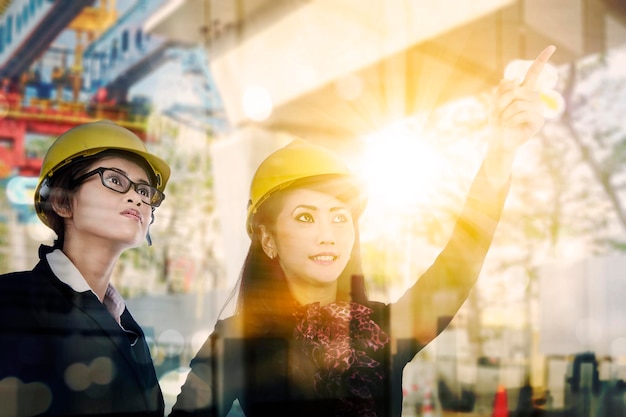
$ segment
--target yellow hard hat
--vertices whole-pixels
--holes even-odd
[[[342,177],[354,186],[364,204],[362,186],[342,159],[328,149],[303,139],[296,139],[284,147],[279,149],[268,156],[257,169],[251,183],[247,215],[247,232],[251,237],[253,233],[252,226],[252,220],[259,207],[275,192],[286,188],[301,180],[327,176]]]
[[[130,152],[144,159],[152,170],[156,181],[155,187],[163,193],[170,175],[170,167],[164,160],[148,152],[144,142],[131,131],[108,120],[102,120],[96,122],[86,123],[70,129],[57,138],[48,150],[44,158],[37,185],[34,195],[35,208],[38,215],[44,224],[49,225],[42,209],[42,203],[47,197],[48,192],[47,187],[48,180],[61,168],[73,162],[78,158],[92,156],[107,150],[121,150]]]

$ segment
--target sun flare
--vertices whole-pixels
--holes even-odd
[[[422,139],[408,126],[398,124],[365,138],[365,144],[363,159],[358,171],[367,186],[369,194],[369,205],[380,208],[385,208],[393,210],[414,209],[415,205],[422,203],[432,198],[435,183],[445,165],[442,155],[427,141]]]

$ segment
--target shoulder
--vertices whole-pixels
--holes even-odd
[[[369,300],[364,304],[368,307],[375,311],[387,309],[389,305],[379,301],[373,301]]]
[[[42,279],[42,275],[34,271],[21,271],[19,272],[13,272],[0,275],[0,290],[4,295],[8,294],[4,291],[15,291],[31,289],[33,284]]]
[[[4,319],[0,321],[0,327],[3,339],[6,339],[6,330],[21,327],[32,318],[32,313],[34,312],[35,300],[45,298],[45,296],[41,291],[41,286],[38,279],[31,271],[25,271],[0,275],[0,316]]]
[[[32,270],[24,271],[11,272],[3,274],[0,274],[0,288],[29,288],[29,285],[41,281],[49,281],[49,277],[55,277],[52,271],[45,256],[47,252],[52,249],[42,244],[39,250],[40,260],[34,267]]]
[[[390,305],[382,302],[376,301],[367,301],[364,305],[372,310],[372,316],[377,316],[386,314],[389,311]]]
[[[238,315],[234,315],[232,316],[218,320],[215,325],[213,332],[213,337],[226,338],[240,338],[243,334],[243,322],[242,318]]]
[[[0,275],[0,309],[26,309],[44,304],[49,304],[60,295],[58,287],[54,282],[56,278],[45,264],[40,263],[31,271],[10,272],[6,274]]]
[[[239,340],[243,334],[243,327],[241,321],[238,316],[233,316],[227,318],[218,320],[215,325],[214,329],[206,339],[203,344],[197,352],[191,363],[192,368],[194,368],[205,362],[210,361],[212,357],[224,349],[219,347],[224,343],[225,340]]]
[[[31,284],[41,281],[49,280],[50,277],[54,276],[46,260],[41,260],[31,271],[23,271],[11,272],[0,275],[0,286],[3,288],[9,288],[14,287],[18,288],[23,287],[27,287]]]

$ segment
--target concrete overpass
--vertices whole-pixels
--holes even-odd
[[[517,58],[532,58],[548,43],[554,43],[559,48],[554,60],[564,62],[587,54],[604,50],[612,42],[623,41],[622,2],[611,0],[444,0],[435,2],[427,0],[171,0],[146,23],[145,30],[171,37],[204,43],[209,53],[211,69],[231,124],[236,127],[255,124],[273,131],[280,130],[312,138],[348,139],[385,125],[401,116],[427,110],[457,97],[484,91],[498,82],[508,61]],[[262,86],[272,100],[273,112],[262,122],[249,119],[244,109],[243,98],[247,88]]]
[[[249,181],[260,160],[278,145],[282,134],[295,135],[328,145],[340,152],[353,150],[359,137],[407,116],[422,113],[426,121],[432,109],[453,99],[482,92],[496,85],[502,77],[506,64],[515,58],[531,59],[549,43],[559,47],[552,62],[563,63],[626,43],[623,0],[209,0],[169,0],[145,22],[144,30],[184,41],[201,42],[206,48],[211,70],[233,130],[230,136],[213,147],[213,171],[217,206],[225,239],[227,280],[235,282],[249,241],[243,229]],[[263,91],[272,104],[272,110],[263,118],[246,114],[246,92]]]

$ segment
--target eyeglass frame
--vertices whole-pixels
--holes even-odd
[[[108,189],[121,194],[127,193],[131,188],[139,195],[142,202],[154,208],[159,207],[165,198],[165,194],[150,184],[142,182],[138,183],[133,181],[122,171],[116,168],[104,167],[99,167],[82,175],[70,181],[70,187],[73,188],[85,182],[85,180],[98,173],[103,186]],[[106,171],[112,171],[126,178],[129,185],[124,191],[112,188],[105,181],[103,174]],[[156,203],[149,202],[144,200],[144,196],[138,190],[138,186],[148,187],[150,189],[154,190],[154,195],[159,196]]]

